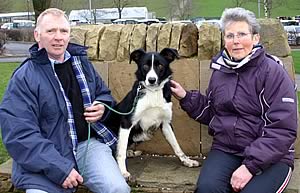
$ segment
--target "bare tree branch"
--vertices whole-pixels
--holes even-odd
[[[116,7],[118,9],[119,19],[123,18],[122,17],[122,12],[123,8],[127,6],[129,2],[129,0],[113,0],[114,7]]]
[[[178,19],[183,20],[190,18],[192,9],[192,1],[190,0],[169,0],[168,2],[170,6],[170,18]]]
[[[65,0],[52,0],[51,3],[51,7],[55,7],[61,9],[63,9],[63,1]]]
[[[51,0],[32,0],[34,10],[35,14],[35,21],[37,21],[38,16],[45,10],[50,7],[51,3]]]
[[[266,18],[270,18],[272,14],[272,10],[276,9],[277,8],[286,4],[286,1],[284,0],[262,0],[259,2],[263,5],[264,13],[264,14]],[[249,0],[252,2],[257,2],[257,0]]]
[[[235,6],[237,7],[241,7],[246,3],[249,1],[247,0],[232,0]]]

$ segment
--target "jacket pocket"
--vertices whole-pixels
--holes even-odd
[[[236,147],[235,130],[235,126],[237,121],[237,117],[235,116],[215,116],[213,120],[211,122],[209,126],[210,128],[213,132],[214,140],[219,143],[221,143],[227,146],[235,149]]]
[[[238,119],[237,122],[235,129],[235,136],[237,144],[240,148],[241,149],[243,149],[248,146],[259,137],[262,135],[262,130],[264,123],[265,122],[261,121],[255,117],[253,117],[257,119],[255,120],[249,120],[241,118]]]

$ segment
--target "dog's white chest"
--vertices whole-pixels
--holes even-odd
[[[160,90],[152,91],[146,90],[144,96],[140,99],[138,101],[132,121],[135,125],[138,121],[143,130],[147,130],[150,127],[154,126],[158,127],[162,122],[170,122],[172,118],[172,102],[167,103],[163,96],[163,94],[162,89],[158,89]]]

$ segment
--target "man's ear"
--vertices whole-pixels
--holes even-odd
[[[37,43],[38,42],[40,41],[40,33],[36,30],[34,30],[34,37]]]
[[[141,49],[134,50],[130,55],[130,59],[129,63],[131,63],[132,60],[135,61],[136,64],[139,60],[145,53],[144,49],[140,48]]]

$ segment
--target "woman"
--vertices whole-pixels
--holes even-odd
[[[266,53],[264,48],[259,43],[259,25],[253,13],[242,8],[231,8],[225,10],[222,15],[221,20],[225,43],[225,49],[212,59],[211,66],[213,71],[206,95],[202,95],[199,91],[185,91],[177,81],[171,81],[173,95],[178,99],[183,110],[187,112],[189,116],[202,123],[209,125],[209,134],[213,136],[213,143],[207,159],[204,163],[197,184],[197,193],[229,193],[233,192],[248,193],[262,193],[283,192],[290,178],[293,167],[294,153],[294,144],[297,133],[297,117],[296,98],[294,86],[283,66],[270,55]]]

